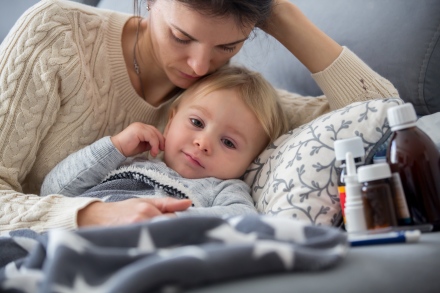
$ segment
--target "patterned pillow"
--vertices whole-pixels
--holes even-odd
[[[344,139],[360,135],[363,141],[366,153],[365,162],[370,163],[375,152],[387,139],[391,133],[386,117],[387,109],[403,103],[401,99],[393,98],[352,103],[345,107],[323,115],[308,123],[283,135],[265,150],[250,166],[244,177],[245,182],[251,186],[252,196],[259,212],[276,216],[294,218],[314,224],[333,225],[339,224],[341,219],[341,211],[337,189],[338,176],[340,172],[335,158],[333,145],[335,140]]]

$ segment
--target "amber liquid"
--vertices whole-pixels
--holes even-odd
[[[398,225],[397,219],[393,202],[391,188],[388,180],[383,179],[370,182],[365,182],[362,188],[362,196],[367,227],[368,230],[379,229]]]
[[[422,131],[416,127],[410,127],[410,128],[399,130],[394,133],[387,151],[387,161],[391,168],[392,172],[398,172],[401,178],[402,184],[410,213],[412,224],[424,224],[428,223],[434,225],[434,230],[440,230],[440,154],[432,140]]]

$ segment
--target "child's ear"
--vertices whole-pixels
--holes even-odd
[[[173,118],[174,118],[175,115],[177,110],[176,109],[175,107],[174,109],[172,109],[169,113],[168,117],[168,121],[165,127],[163,135],[166,139],[167,134]]]

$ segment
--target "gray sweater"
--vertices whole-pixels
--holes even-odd
[[[188,198],[192,200],[194,206],[185,211],[175,213],[180,216],[187,215],[200,215],[231,216],[257,213],[250,192],[249,186],[240,179],[222,180],[215,178],[190,179],[184,178],[158,160],[152,160],[129,158],[122,155],[112,143],[109,137],[105,137],[92,144],[72,154],[58,164],[46,177],[42,186],[40,195],[60,194],[71,197],[79,196],[100,198],[104,201],[117,201],[137,197],[164,197],[169,196],[177,198]]]

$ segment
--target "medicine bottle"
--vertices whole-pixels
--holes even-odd
[[[347,152],[346,157],[346,170],[347,172],[344,179],[346,186],[346,198],[344,211],[345,215],[345,228],[348,233],[362,233],[367,230],[367,226],[365,216],[365,210],[363,205],[362,196],[361,185],[358,180],[358,177],[356,173],[356,169],[353,157],[351,152]]]
[[[346,154],[351,152],[356,168],[364,163],[365,151],[361,137],[356,136],[351,138],[336,140],[334,143],[334,150],[336,159],[340,165],[341,172],[338,178],[338,192],[344,223],[346,223],[345,210],[346,193],[345,188],[345,182],[344,178],[347,173],[347,169]]]
[[[365,217],[368,230],[379,229],[397,225],[397,219],[394,207],[390,181],[391,175],[390,166],[386,163],[379,163],[375,164],[358,167],[358,180],[362,185],[362,195]]]
[[[398,172],[400,176],[411,218],[412,224],[433,224],[435,230],[440,230],[440,154],[431,138],[416,126],[417,116],[412,104],[408,103],[388,109],[388,119],[393,134],[387,150],[387,161],[391,168],[392,172]]]

